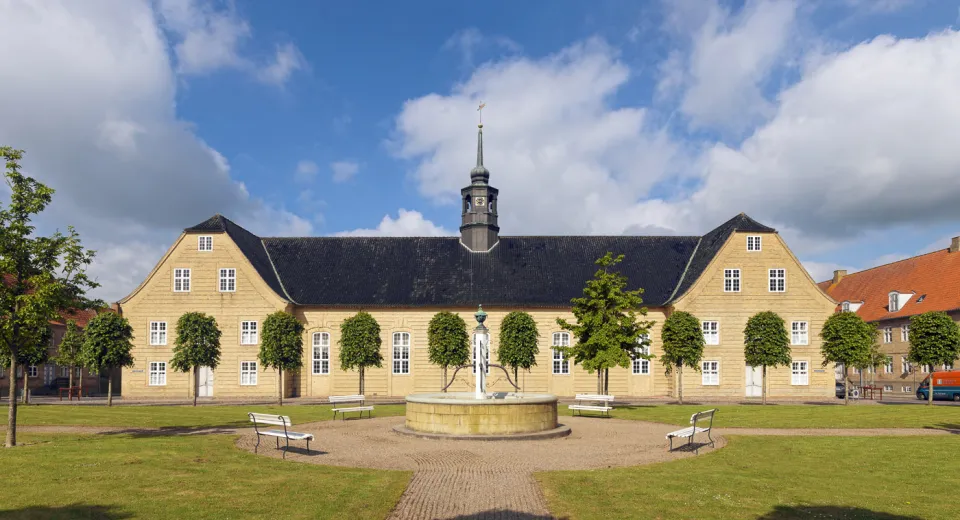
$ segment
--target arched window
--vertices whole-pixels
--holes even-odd
[[[896,291],[890,291],[889,296],[888,309],[890,313],[899,311],[899,293]]]
[[[464,210],[462,210],[466,213],[471,211],[471,195],[470,197],[469,195],[465,197],[464,202]]]

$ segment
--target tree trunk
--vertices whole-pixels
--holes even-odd
[[[678,404],[683,405],[682,378],[682,369],[683,367],[681,363],[678,368]]]
[[[16,446],[16,436],[17,402],[15,396],[15,392],[17,385],[17,379],[15,375],[16,360],[16,356],[11,353],[11,361],[9,369],[9,378],[10,382],[9,397],[8,420],[5,445],[8,448]]]
[[[603,394],[603,390],[602,369],[598,369],[597,372],[597,394]]]
[[[78,376],[78,399],[79,401],[79,396],[82,395],[83,384],[82,375],[82,367]]]
[[[193,405],[195,408],[197,404],[197,400],[199,389],[199,378],[198,367],[194,365],[193,370],[194,387],[193,390]]]
[[[112,407],[112,377],[108,377],[108,381],[107,404],[108,407]]]
[[[609,395],[609,369],[604,369],[604,390],[603,394],[605,395]]]
[[[284,384],[283,373],[282,368],[278,368],[280,393],[278,402],[279,406],[283,405]]]
[[[762,405],[766,405],[767,391],[767,369],[766,365],[762,365],[762,379],[761,383],[762,389]]]
[[[927,404],[928,406],[933,404],[934,382],[934,372],[935,371],[931,370],[930,378],[930,382],[928,386],[928,400]]]
[[[445,365],[444,364],[442,374],[442,379],[441,390],[446,393],[446,388],[445,388],[448,382],[447,366]]]
[[[361,366],[359,369],[359,393],[360,395],[364,395],[364,367]]]
[[[846,364],[844,364],[843,372],[844,384],[844,405],[849,405],[848,396],[849,392],[848,383],[848,368]]]
[[[73,386],[74,368],[73,364],[68,367],[68,398],[70,394],[70,391],[71,393]]]
[[[515,366],[514,369],[514,381],[513,381],[515,385],[519,386],[519,380],[518,371],[518,367]]]
[[[25,365],[23,367],[23,387],[24,391],[22,397],[22,404],[29,404],[29,400],[28,393],[29,395],[28,386],[28,377],[29,367]]]

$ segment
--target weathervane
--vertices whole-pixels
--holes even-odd
[[[486,104],[484,103],[482,101],[477,110],[479,113],[479,127],[482,128],[482,110],[485,108]]]

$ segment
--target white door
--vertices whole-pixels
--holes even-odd
[[[199,385],[198,392],[198,397],[213,397],[214,373],[210,367],[200,367],[198,370]]]
[[[749,397],[762,397],[762,367],[758,367],[746,366],[746,382],[745,386],[746,390],[745,396]]]
[[[44,377],[43,381],[45,386],[50,386],[55,382],[56,376],[55,365],[46,364],[48,365],[44,365]]]

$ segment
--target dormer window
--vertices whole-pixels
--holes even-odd
[[[843,301],[841,305],[842,312],[850,312],[850,302],[848,301]]]
[[[896,290],[889,293],[888,309],[890,313],[899,311],[899,294]]]

